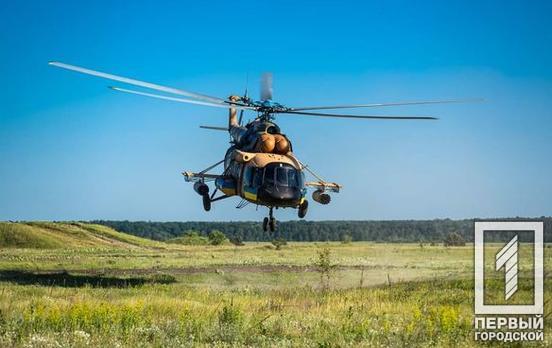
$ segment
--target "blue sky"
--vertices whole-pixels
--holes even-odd
[[[181,170],[199,170],[221,159],[229,141],[225,134],[198,129],[198,124],[225,125],[227,113],[223,110],[166,102],[108,91],[108,81],[48,67],[47,61],[56,60],[222,97],[243,92],[248,74],[251,93],[257,94],[258,77],[263,70],[274,72],[275,100],[291,106],[474,97],[487,98],[484,104],[416,106],[368,111],[381,114],[434,115],[442,118],[436,122],[361,121],[282,116],[277,120],[293,141],[296,154],[326,179],[344,184],[344,189],[329,206],[311,205],[308,219],[404,219],[550,215],[552,211],[551,153],[552,145],[552,31],[549,22],[552,5],[546,2],[462,1],[432,2],[264,2],[96,1],[85,4],[71,1],[6,2],[0,9],[0,219],[256,220],[265,216],[265,210],[250,206],[236,211],[237,199],[220,202],[208,214],[202,211],[200,199],[180,175]],[[296,211],[277,211],[280,219],[295,219]]]

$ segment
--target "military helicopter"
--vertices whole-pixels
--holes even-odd
[[[273,101],[272,73],[262,74],[260,93],[260,100],[256,101],[248,96],[247,89],[243,96],[232,95],[226,99],[206,95],[106,73],[59,62],[48,62],[52,66],[165,93],[159,94],[119,87],[109,87],[116,91],[177,102],[229,109],[228,126],[224,127],[208,126],[200,126],[200,128],[229,132],[231,139],[231,144],[222,160],[198,172],[186,171],[182,173],[186,181],[193,183],[193,188],[202,198],[204,210],[209,211],[213,202],[238,195],[242,199],[236,208],[242,208],[250,203],[268,207],[270,213],[262,221],[263,230],[274,232],[276,228],[276,220],[273,213],[274,208],[297,208],[299,218],[305,218],[308,209],[307,188],[313,189],[312,200],[325,206],[331,202],[330,192],[337,193],[342,189],[342,185],[324,180],[294,155],[291,141],[274,121],[275,115],[284,114],[358,119],[397,120],[438,120],[434,117],[424,116],[403,116],[357,115],[329,113],[317,111],[322,110],[383,107],[405,105],[437,104],[481,101],[481,99],[436,100],[325,106],[289,107]],[[242,126],[244,111],[257,112],[254,120]],[[208,173],[222,163],[224,168],[221,174]],[[305,171],[314,177],[315,181],[305,181]],[[207,183],[214,181],[214,189],[211,194]]]

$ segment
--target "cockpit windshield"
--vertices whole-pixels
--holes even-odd
[[[277,166],[271,165],[267,166],[264,170],[263,185],[268,186],[285,187],[289,187],[296,188],[301,186],[301,178],[300,174],[296,169],[289,165],[281,164],[275,165]]]

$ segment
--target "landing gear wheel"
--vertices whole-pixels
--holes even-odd
[[[306,200],[299,206],[298,211],[298,216],[299,218],[303,218],[306,216],[308,209],[308,201]]]
[[[272,216],[269,220],[269,227],[271,232],[275,232],[276,228],[276,219],[273,217]]]
[[[211,200],[209,196],[209,194],[206,194],[202,195],[203,202],[203,206],[205,211],[210,211],[211,207]]]
[[[266,232],[267,232],[268,228],[269,218],[267,217],[266,216],[263,220],[262,227],[263,225],[263,231]]]
[[[264,218],[263,223],[263,228],[266,232],[267,223],[270,230],[270,232],[275,232],[276,228],[276,220],[273,216],[273,207],[270,207],[269,210],[269,216]]]

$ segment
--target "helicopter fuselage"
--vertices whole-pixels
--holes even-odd
[[[296,208],[304,202],[306,191],[304,175],[300,164],[291,152],[284,155],[271,153],[255,153],[245,152],[232,147],[226,153],[224,164],[224,175],[215,180],[215,186],[227,196],[236,195],[254,204],[272,207],[289,207]]]

